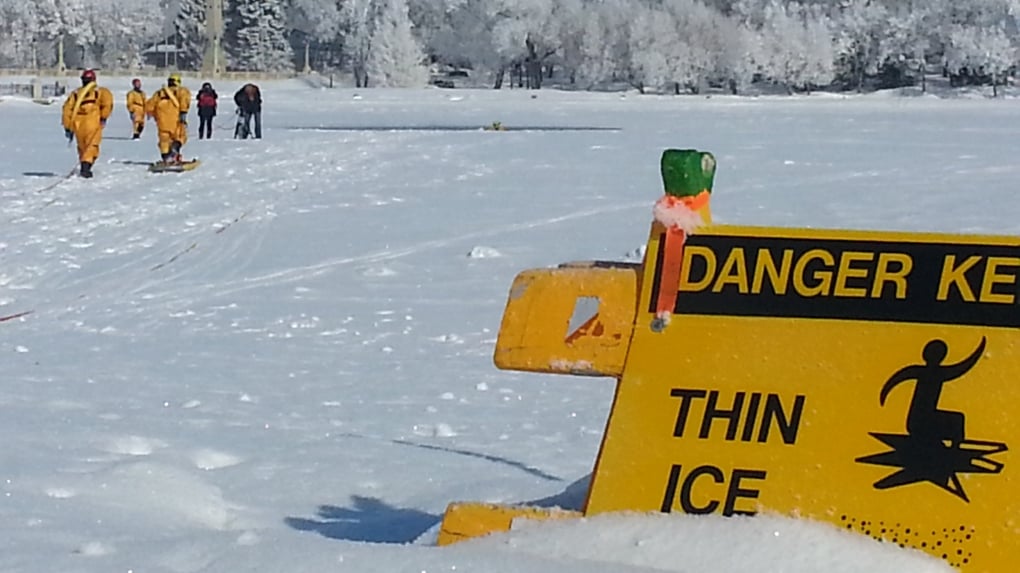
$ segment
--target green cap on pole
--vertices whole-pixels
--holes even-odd
[[[661,159],[661,172],[666,194],[677,197],[693,197],[704,191],[711,193],[716,166],[716,162],[712,153],[689,149],[668,149],[663,152]]]

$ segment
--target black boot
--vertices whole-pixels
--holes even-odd
[[[179,141],[173,141],[170,148],[171,156],[171,161],[178,164],[182,163],[183,161],[182,157],[180,152],[183,144]]]
[[[79,175],[84,178],[90,178],[93,176],[92,169],[92,163],[83,161],[80,165]]]

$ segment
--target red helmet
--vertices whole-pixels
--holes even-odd
[[[96,76],[95,71],[91,69],[87,69],[82,72],[81,79],[84,81],[96,81]]]
[[[132,81],[132,86],[135,88],[140,88],[141,86],[141,80],[138,78],[134,78]]]

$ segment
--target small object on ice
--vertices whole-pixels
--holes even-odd
[[[652,324],[653,331],[660,332],[668,325],[668,316],[675,306],[680,276],[683,249],[687,236],[711,221],[710,200],[717,161],[712,154],[691,149],[667,149],[662,154],[660,167],[665,193],[655,204],[653,211],[654,220],[666,228],[662,238],[664,256],[659,272],[659,284],[664,286],[659,291],[655,306],[656,317]]]
[[[503,256],[499,251],[493,248],[481,246],[476,246],[471,249],[467,255],[470,258],[495,258]]]

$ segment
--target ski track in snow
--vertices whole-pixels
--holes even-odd
[[[557,496],[592,468],[614,390],[611,380],[501,372],[492,365],[492,352],[509,286],[516,272],[569,261],[630,258],[645,241],[653,204],[661,192],[657,159],[665,146],[713,150],[719,162],[712,214],[721,223],[1017,233],[1020,224],[999,206],[1013,198],[1012,131],[1020,112],[1002,102],[906,102],[881,100],[666,98],[544,92],[322,90],[287,82],[269,85],[264,141],[192,140],[185,151],[204,160],[193,173],[152,175],[141,165],[156,154],[151,128],[138,143],[113,138],[129,129],[122,108],[115,111],[94,180],[61,179],[73,157],[60,138],[58,106],[0,105],[0,188],[5,231],[0,235],[0,317],[29,314],[0,322],[0,348],[6,379],[0,402],[0,428],[7,437],[0,474],[0,515],[15,525],[0,545],[0,570],[161,571],[185,573],[266,567],[364,571],[470,570],[490,573],[678,570],[676,555],[610,557],[513,551],[528,533],[441,553],[389,544],[411,542],[433,529],[449,501],[519,502]],[[487,125],[498,119],[506,125],[619,127],[620,131],[384,131],[380,126]],[[295,127],[360,126],[373,130],[319,131]],[[959,201],[976,189],[981,201]]]

